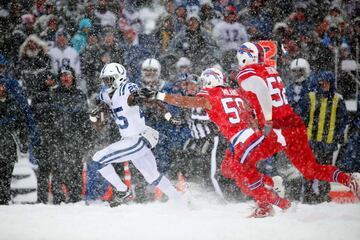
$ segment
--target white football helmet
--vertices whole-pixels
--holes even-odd
[[[102,69],[100,73],[100,78],[103,82],[108,88],[108,91],[111,92],[117,89],[123,83],[127,81],[126,70],[121,64],[117,63],[110,63],[105,65]]]
[[[290,65],[290,68],[295,81],[296,82],[301,82],[308,78],[310,74],[310,66],[307,60],[306,60],[302,58],[298,58],[298,59],[293,60]]]
[[[158,80],[160,76],[161,70],[161,66],[159,62],[159,61],[154,58],[148,58],[150,59],[146,59],[142,64],[141,70],[142,76],[142,81],[145,82],[153,82]]]
[[[201,73],[200,80],[205,88],[213,88],[219,86],[224,86],[225,84],[224,80],[224,76],[220,70],[215,68],[209,68],[205,70]]]
[[[240,68],[241,68],[247,65],[252,64],[264,63],[264,49],[258,44],[257,43],[245,42],[240,46],[238,51],[237,54],[238,63]]]
[[[191,61],[186,57],[181,57],[176,63],[175,65],[177,73],[190,73],[192,65]]]

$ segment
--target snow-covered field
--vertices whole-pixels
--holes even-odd
[[[346,204],[326,203],[314,206],[299,204],[285,213],[277,208],[275,216],[262,219],[246,218],[251,212],[252,203],[239,203],[221,204],[211,200],[214,196],[203,194],[195,197],[192,202],[192,208],[185,209],[166,203],[135,204],[111,208],[104,203],[95,203],[88,206],[84,203],[68,204],[58,206],[38,204],[32,205],[13,205],[0,207],[0,240],[7,240],[67,240],[120,239],[129,240],[133,239],[180,240],[198,239],[203,240],[241,239],[248,240],[262,239],[271,240],[296,240],[300,239],[309,240],[313,239],[320,240],[360,240],[360,204]]]

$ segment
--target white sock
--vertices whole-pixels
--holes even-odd
[[[181,195],[175,188],[168,179],[164,176],[163,176],[160,181],[158,185],[157,186],[160,190],[168,196],[169,200],[177,200],[181,198]]]
[[[99,170],[98,170],[103,177],[113,186],[119,191],[126,191],[127,189],[127,187],[122,181],[116,172],[112,164],[110,164],[106,166]]]

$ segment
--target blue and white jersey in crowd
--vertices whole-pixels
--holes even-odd
[[[145,119],[142,110],[137,105],[133,106],[128,106],[128,99],[131,94],[139,89],[137,85],[133,83],[129,82],[124,82],[120,87],[116,89],[111,98],[104,88],[100,94],[100,100],[104,101],[108,105],[112,111],[113,117],[116,123],[119,128],[120,133],[122,137],[130,137],[137,136],[145,130]]]

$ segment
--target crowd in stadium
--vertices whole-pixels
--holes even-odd
[[[89,120],[89,110],[98,104],[98,93],[102,85],[99,74],[105,64],[113,62],[120,63],[126,68],[129,81],[154,90],[185,95],[195,95],[201,88],[198,76],[205,68],[216,67],[225,74],[227,85],[236,88],[236,76],[239,70],[236,54],[241,44],[248,41],[274,41],[277,50],[273,57],[276,62],[276,68],[285,84],[289,103],[306,124],[309,142],[319,164],[334,164],[346,172],[360,172],[360,116],[358,110],[360,105],[358,63],[359,59],[360,15],[360,2],[355,0],[316,1],[252,0],[166,0],[148,1],[144,0],[124,1],[105,0],[93,1],[20,0],[16,1],[0,1],[0,144],[0,204],[11,203],[10,186],[12,174],[17,157],[17,147],[23,152],[28,152],[36,168],[38,203],[57,203],[101,199],[109,185],[99,175],[91,159],[95,152],[121,137],[106,111],[98,114],[96,124]],[[154,151],[160,173],[165,175],[175,182],[181,179],[199,184],[202,188],[214,191],[222,197],[238,201],[246,198],[238,191],[233,182],[222,177],[219,168],[228,144],[202,109],[185,110],[169,105],[168,110],[173,117],[170,121],[159,115],[154,108],[143,108],[147,124],[160,132],[160,140]],[[306,181],[281,153],[265,160],[257,167],[271,176],[279,175],[284,178],[288,198],[310,204],[329,201],[330,184],[319,181]],[[156,191],[148,186],[141,175],[130,164],[131,182],[135,191],[135,201],[142,202],[152,201],[157,197]],[[125,179],[123,164],[117,164],[116,169]],[[83,184],[84,165],[87,172],[86,190]],[[52,198],[49,202],[49,182],[51,181]]]

